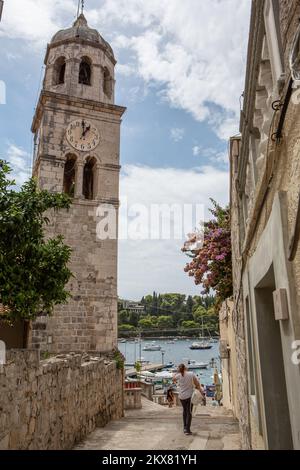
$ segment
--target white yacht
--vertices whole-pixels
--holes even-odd
[[[207,369],[209,365],[209,363],[199,362],[194,361],[196,360],[190,360],[187,362],[187,366],[189,370],[198,369]]]
[[[155,343],[155,342],[150,343],[152,344],[147,343],[143,348],[143,351],[159,351],[161,350],[161,346],[156,344]]]

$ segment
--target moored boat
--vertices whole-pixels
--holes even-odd
[[[212,348],[212,344],[210,344],[207,342],[194,342],[189,348],[192,350],[207,350]]]
[[[170,362],[164,365],[165,370],[166,369],[170,369],[174,367],[174,363],[172,362]]]
[[[196,360],[190,360],[187,362],[187,366],[189,370],[196,369],[207,369],[209,365],[209,363],[199,362],[194,361]]]
[[[153,342],[150,344],[145,344],[144,348],[143,346],[143,351],[159,351],[161,350],[161,346],[156,344]]]

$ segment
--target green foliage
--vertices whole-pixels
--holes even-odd
[[[195,322],[200,322],[203,316],[205,316],[207,314],[207,310],[203,306],[199,305],[194,311],[193,316]]]
[[[125,358],[121,352],[117,349],[115,349],[113,355],[113,359],[116,363],[117,369],[122,370],[124,369],[125,362]]]
[[[188,296],[186,303],[186,309],[187,313],[192,313],[194,303],[193,300],[192,296]]]
[[[119,325],[119,330],[128,331],[135,331],[135,327],[133,325],[127,324],[123,324]]]
[[[70,205],[70,200],[68,196],[63,194],[53,194],[47,191],[40,191],[35,180],[31,179],[22,186],[18,192],[13,189],[15,182],[8,179],[11,170],[8,164],[0,160],[0,302],[9,308],[9,319],[13,321],[19,319],[34,320],[39,314],[50,315],[55,305],[67,302],[69,293],[64,289],[72,274],[67,266],[71,255],[71,248],[64,244],[61,236],[45,240],[42,228],[50,222],[46,214],[50,210],[57,211],[61,209],[67,209]]]
[[[194,321],[183,321],[181,325],[183,327],[181,328],[188,329],[199,328],[199,324]]]
[[[137,327],[138,325],[139,318],[139,314],[135,312],[131,311],[129,315],[129,323],[134,326]]]
[[[152,329],[156,327],[156,325],[152,320],[150,316],[143,318],[139,320],[138,325],[140,327],[144,329]]]
[[[122,310],[118,312],[118,323],[121,324],[128,324],[129,322],[129,315],[127,311],[128,310]]]
[[[137,373],[140,373],[142,368],[141,362],[138,361],[136,362],[134,367]]]
[[[160,328],[168,328],[173,326],[173,321],[171,316],[159,316],[157,320],[157,326]]]
[[[122,302],[119,303],[119,329],[124,330],[124,324],[129,325],[136,326],[143,331],[159,329],[172,329],[181,328],[183,322],[192,322],[191,325],[196,324],[196,327],[201,328],[202,324],[202,317],[204,318],[203,322],[205,327],[213,334],[218,330],[218,316],[214,309],[215,297],[211,295],[202,296],[198,295],[193,297],[175,293],[158,294],[154,292],[153,295],[147,295],[142,298],[141,303],[145,307],[145,311],[139,314],[132,315],[129,311],[122,310]]]
[[[46,360],[50,358],[51,357],[51,353],[48,351],[42,351],[40,354],[40,359],[42,360]]]

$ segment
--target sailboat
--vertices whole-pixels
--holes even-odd
[[[212,344],[209,342],[204,340],[200,340],[202,341],[192,343],[192,344],[190,347],[191,350],[208,350],[212,348]],[[203,315],[202,318],[202,336],[200,337],[204,338],[204,332],[203,319]]]

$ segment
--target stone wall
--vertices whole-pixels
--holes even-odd
[[[232,300],[226,300],[222,305],[219,313],[220,325],[220,353],[222,368],[223,399],[223,404],[226,408],[231,409],[236,417],[239,418],[239,408],[237,398],[238,394],[237,377],[237,364],[236,343],[236,339],[232,321],[234,305]]]
[[[8,353],[6,365],[0,365],[0,449],[21,450],[54,450],[70,449],[77,443],[97,427],[106,425],[110,420],[119,419],[123,416],[123,371],[116,369],[116,363],[102,358],[79,354],[60,355],[40,362],[38,351],[30,350],[13,350]]]
[[[299,448],[299,422],[297,402],[300,388],[300,369],[292,366],[290,359],[291,343],[300,338],[300,319],[299,315],[300,293],[300,244],[298,243],[294,259],[290,262],[287,258],[289,242],[294,234],[298,205],[300,176],[299,157],[300,151],[299,128],[300,124],[299,103],[292,98],[288,104],[286,114],[282,115],[282,106],[277,111],[272,108],[271,98],[280,100],[281,104],[285,103],[290,77],[288,58],[299,23],[300,5],[299,0],[279,0],[279,27],[278,40],[282,44],[283,60],[283,73],[279,84],[273,80],[271,68],[265,64],[270,61],[270,52],[266,47],[264,8],[270,2],[260,0],[253,1],[250,32],[247,71],[241,126],[242,140],[234,138],[231,141],[231,199],[234,299],[233,322],[237,355],[237,364],[239,417],[242,434],[243,447],[257,449],[269,446],[269,438],[276,433],[266,426],[268,415],[265,405],[265,378],[261,368],[260,346],[263,341],[259,337],[259,314],[255,291],[263,277],[258,279],[265,266],[274,268],[276,289],[285,288],[288,298],[290,319],[280,324],[280,331],[293,439],[294,448]],[[257,99],[257,89],[261,90],[262,79],[269,90],[272,79],[272,94],[264,93],[264,103]],[[285,116],[281,139],[277,140],[270,137],[279,130],[280,117]],[[272,121],[263,120],[265,109],[269,109],[272,114]],[[284,217],[280,218],[276,210],[278,200],[280,202]],[[251,389],[248,379],[252,371]],[[276,229],[272,238],[272,228],[275,223]],[[271,251],[273,257],[270,265],[269,258]],[[264,147],[260,145],[263,141],[268,145]],[[263,245],[269,249],[262,250]],[[261,62],[263,56],[266,60]]]

